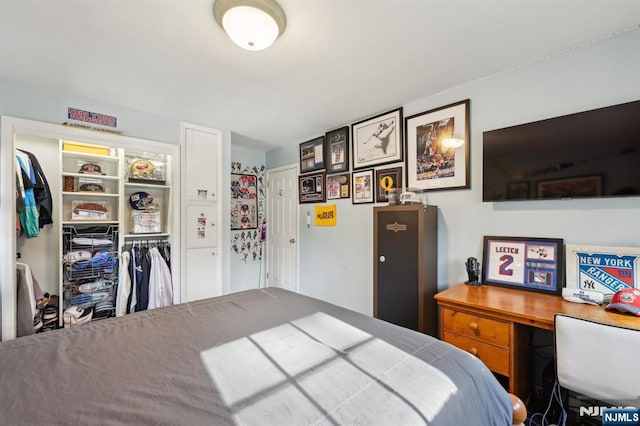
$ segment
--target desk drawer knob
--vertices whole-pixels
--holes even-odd
[[[473,348],[470,348],[469,353],[470,353],[475,356],[477,356],[478,352],[478,351],[475,347],[471,347]]]
[[[469,326],[472,330],[476,331],[478,328],[478,324],[474,322],[473,322],[469,324]]]

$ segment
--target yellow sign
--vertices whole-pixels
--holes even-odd
[[[316,226],[336,226],[337,212],[336,206],[334,203],[333,205],[321,206],[315,206],[315,222]]]

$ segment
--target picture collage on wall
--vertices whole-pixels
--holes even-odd
[[[240,256],[243,262],[252,261],[261,261],[263,254],[263,243],[266,238],[265,193],[265,173],[266,165],[255,166],[245,165],[239,162],[231,162],[231,207],[230,211],[231,233],[231,246],[232,252]]]
[[[403,108],[399,107],[334,130],[299,144],[299,203],[323,203],[328,200],[351,198],[352,204],[362,204],[386,202],[393,205],[400,200],[400,195],[405,188],[413,192],[424,192],[434,190],[470,188],[469,169],[469,99],[461,101],[407,117],[403,117]],[[390,168],[379,168],[386,165]]]

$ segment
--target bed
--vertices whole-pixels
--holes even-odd
[[[435,338],[286,290],[268,287],[99,321],[69,329],[57,330],[0,343],[0,410],[3,424],[132,424],[213,425],[401,425],[422,424],[445,425],[512,425],[513,404],[510,398],[491,373],[477,358]]]

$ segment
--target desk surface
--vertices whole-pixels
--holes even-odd
[[[543,329],[553,330],[555,313],[561,313],[598,322],[631,328],[640,329],[640,317],[609,312],[605,311],[603,307],[599,306],[569,302],[558,296],[527,291],[487,285],[475,286],[460,284],[439,293],[435,297],[441,307],[465,308],[473,312],[490,314],[494,317]]]

